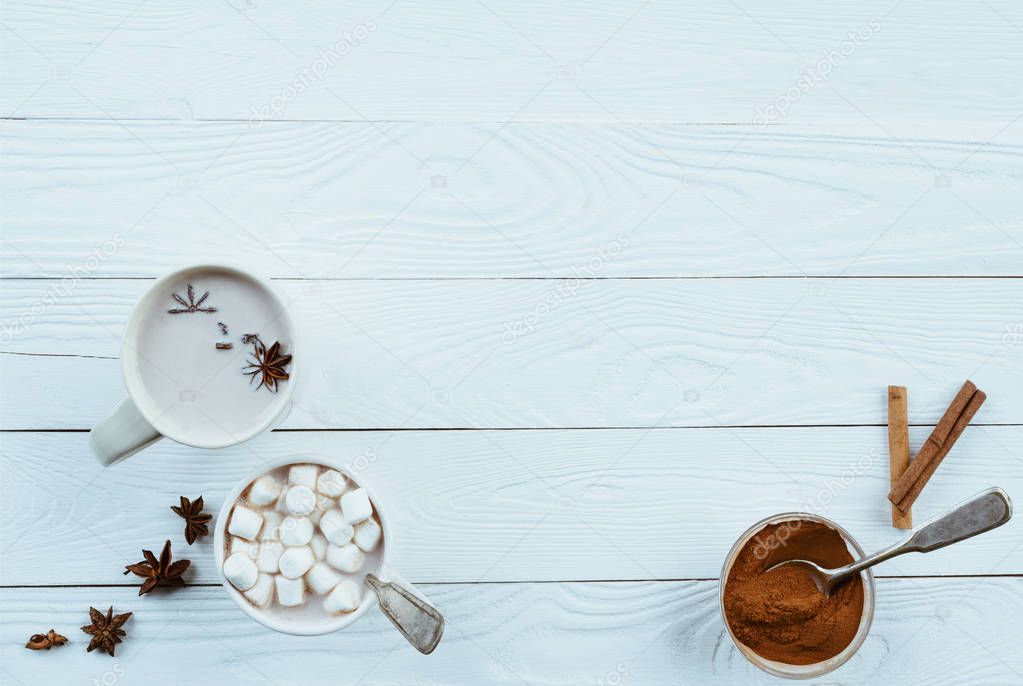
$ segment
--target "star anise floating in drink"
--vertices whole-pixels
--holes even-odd
[[[259,374],[260,382],[256,390],[265,386],[272,392],[276,392],[279,381],[289,380],[289,375],[285,368],[292,361],[292,355],[281,355],[281,344],[276,342],[268,348],[263,343],[255,334],[246,334],[242,342],[251,343],[254,348],[250,363],[244,373],[250,376],[250,383]]]
[[[69,639],[57,633],[52,629],[45,634],[37,634],[31,636],[25,647],[32,650],[48,650],[53,647],[58,647],[66,644]]]
[[[182,307],[169,309],[168,312],[172,314],[202,312],[211,313],[218,311],[213,307],[201,307],[210,294],[207,290],[196,302],[195,297],[195,292],[192,284],[187,284],[187,301],[182,297],[176,293],[172,293],[172,298],[179,303]]]
[[[184,535],[188,544],[192,545],[197,538],[208,535],[208,523],[212,518],[211,514],[203,513],[203,498],[201,494],[195,501],[191,501],[183,496],[180,497],[180,506],[171,506],[172,511],[184,519],[186,523]]]
[[[139,591],[139,596],[147,593],[159,586],[184,586],[183,574],[190,566],[190,560],[184,559],[171,563],[171,542],[167,540],[158,560],[150,550],[143,550],[144,560],[132,565],[126,565],[124,574],[132,573],[146,579]]]
[[[81,627],[82,631],[93,636],[87,648],[87,653],[97,649],[114,657],[116,644],[122,642],[121,638],[127,633],[120,627],[132,616],[131,612],[114,616],[111,606],[105,616],[97,609],[90,607],[89,613],[92,624]]]

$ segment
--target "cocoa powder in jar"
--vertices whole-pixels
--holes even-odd
[[[746,543],[736,557],[725,581],[724,600],[725,619],[736,638],[763,658],[793,665],[807,665],[821,662],[839,654],[853,641],[862,619],[864,603],[864,590],[861,577],[857,576],[835,588],[830,597],[825,597],[807,573],[794,565],[767,572],[771,566],[786,560],[805,559],[827,568],[836,568],[854,561],[841,534],[823,523],[805,520],[792,520],[766,526]]]

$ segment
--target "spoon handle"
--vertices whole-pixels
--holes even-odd
[[[833,583],[846,578],[878,563],[908,552],[930,552],[964,540],[998,527],[1009,521],[1012,515],[1012,505],[1006,493],[1001,488],[991,488],[958,505],[949,511],[915,528],[906,540],[838,570],[833,576]]]
[[[907,549],[922,552],[930,552],[996,528],[1008,522],[1012,515],[1012,505],[1006,493],[998,488],[992,488],[957,506],[947,513],[927,522],[915,529],[909,539],[903,544]]]
[[[380,609],[408,641],[423,654],[430,654],[438,644],[444,631],[444,620],[439,611],[404,587],[392,581],[383,581],[373,574],[367,574],[365,578],[367,582],[377,595]]]

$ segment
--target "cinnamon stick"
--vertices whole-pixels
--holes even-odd
[[[957,394],[941,419],[907,469],[892,488],[888,499],[904,513],[909,509],[937,468],[954,445],[985,400],[987,395],[968,380]]]
[[[910,454],[908,424],[908,409],[907,388],[889,385],[888,390],[888,436],[890,467],[890,483],[893,488],[898,480],[909,466],[910,462]],[[895,505],[891,504],[892,525],[897,528],[904,529],[912,529],[912,514],[910,508],[903,512]]]

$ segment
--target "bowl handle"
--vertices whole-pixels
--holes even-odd
[[[129,457],[159,440],[162,436],[144,417],[131,398],[125,398],[109,416],[102,420],[91,430],[89,439],[91,448],[98,461],[106,467]]]

